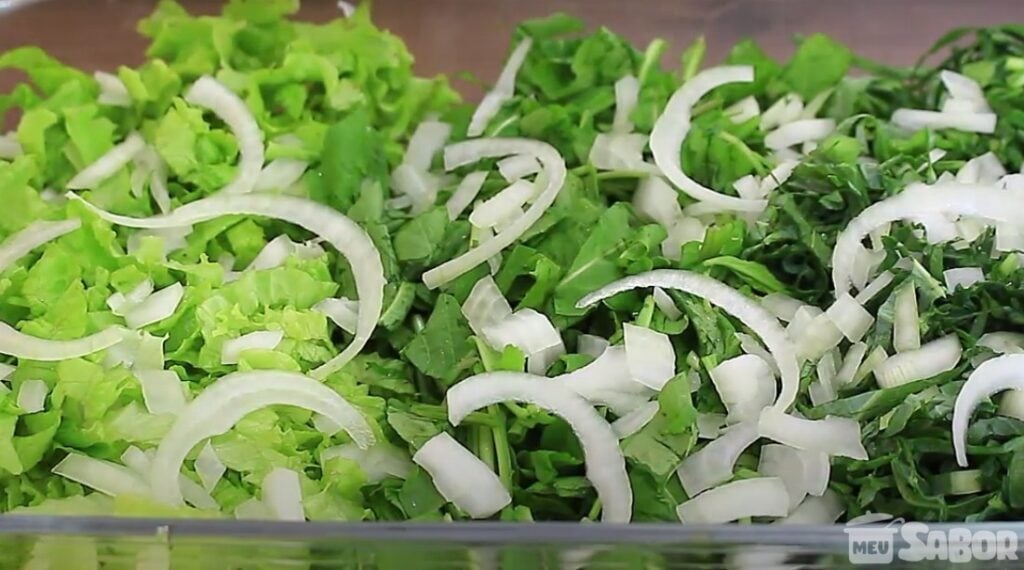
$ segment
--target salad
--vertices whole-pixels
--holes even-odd
[[[368,521],[561,521],[822,524],[901,518],[926,521],[1019,520],[1024,503],[1024,270],[1024,154],[1024,27],[953,30],[910,69],[867,61],[823,34],[799,38],[792,58],[776,62],[751,41],[739,42],[720,66],[706,61],[703,38],[688,46],[677,66],[663,67],[664,40],[638,48],[606,28],[590,31],[564,13],[520,24],[501,72],[480,103],[462,101],[444,77],[418,78],[402,41],[373,25],[366,5],[322,26],[292,20],[298,0],[228,1],[219,17],[197,17],[166,0],[138,28],[151,41],[145,64],[89,74],[27,46],[0,55],[0,69],[22,70],[31,80],[0,96],[0,116],[17,110],[18,120],[0,144],[0,513]]]

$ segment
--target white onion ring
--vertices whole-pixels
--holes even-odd
[[[652,271],[625,278],[605,286],[587,295],[576,304],[577,308],[585,308],[611,296],[629,290],[647,287],[657,287],[677,290],[703,298],[739,320],[760,338],[779,367],[781,379],[781,388],[779,396],[774,405],[775,409],[784,410],[790,407],[795,400],[799,386],[800,376],[795,349],[777,319],[758,303],[746,297],[736,290],[714,279],[690,271],[665,269]]]
[[[236,177],[221,190],[226,193],[246,193],[251,191],[259,178],[264,162],[264,148],[261,131],[255,119],[243,101],[233,92],[217,80],[209,76],[203,76],[190,87],[184,98],[188,103],[209,109],[229,127],[237,140],[240,155]]]
[[[978,366],[962,387],[955,402],[952,423],[952,437],[957,463],[962,467],[966,467],[968,463],[966,451],[966,434],[971,415],[981,400],[999,392],[1012,389],[1024,389],[1024,354],[1009,354],[987,360]]]
[[[958,215],[969,216],[1016,225],[1024,225],[1024,197],[995,187],[952,183],[943,183],[932,186],[913,184],[898,195],[873,204],[856,216],[839,235],[832,256],[832,275],[836,294],[849,293],[852,286],[853,261],[863,239],[873,231],[893,222],[935,215],[952,216]]]
[[[764,200],[750,200],[721,194],[696,182],[683,172],[680,157],[680,150],[690,129],[693,105],[708,92],[721,85],[737,82],[751,82],[754,78],[754,69],[750,66],[721,66],[702,71],[688,81],[673,94],[661,116],[657,120],[651,133],[650,145],[656,165],[673,184],[683,192],[696,199],[727,210],[751,212],[761,212],[768,203]]]
[[[464,380],[449,389],[446,396],[450,422],[457,426],[468,414],[485,406],[512,400],[536,405],[564,419],[576,435],[583,450],[587,466],[587,476],[603,504],[602,521],[609,523],[628,523],[632,514],[632,494],[626,470],[625,460],[618,444],[618,438],[608,422],[601,418],[587,401],[567,388],[546,378],[513,372],[495,372],[482,374]]]
[[[423,283],[432,289],[442,286],[491,258],[513,243],[541,218],[543,214],[552,204],[563,186],[566,175],[565,161],[553,147],[546,143],[534,140],[510,138],[488,138],[465,141],[448,146],[445,150],[445,166],[448,171],[485,158],[522,154],[534,156],[542,164],[543,172],[538,178],[543,178],[546,185],[523,215],[517,218],[493,238],[471,249],[462,255],[431,269],[423,274]]]

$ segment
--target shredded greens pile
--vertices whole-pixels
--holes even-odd
[[[560,14],[519,25],[509,64],[481,105],[462,103],[444,78],[417,78],[402,42],[371,24],[367,7],[323,26],[291,21],[298,1],[229,1],[219,17],[195,17],[166,0],[138,27],[151,41],[145,65],[94,76],[64,65],[34,47],[0,54],[0,69],[21,69],[31,80],[0,96],[0,113],[20,112],[16,129],[0,138],[0,377],[0,513],[97,514],[345,521],[537,520],[827,523],[892,517],[928,521],[1019,519],[1024,505],[1024,400],[1013,377],[1014,353],[1024,352],[1024,176],[1016,173],[1024,159],[1024,27],[952,31],[912,68],[892,68],[864,60],[822,34],[802,37],[789,61],[775,61],[750,40],[736,44],[721,67],[709,67],[702,38],[688,47],[675,68],[663,68],[664,41],[639,49],[607,29],[585,32],[579,20]]]

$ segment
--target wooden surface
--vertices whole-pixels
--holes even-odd
[[[507,51],[511,31],[517,21],[561,10],[580,16],[593,26],[605,25],[642,45],[656,37],[668,38],[674,48],[667,57],[673,61],[684,45],[703,33],[707,39],[711,61],[718,61],[734,42],[751,36],[775,56],[785,56],[791,49],[793,35],[821,31],[849,44],[864,56],[891,63],[910,63],[942,33],[953,27],[1024,21],[1024,0],[374,0],[375,20],[404,39],[417,59],[417,68],[422,74],[470,72],[487,81],[492,81]],[[135,33],[135,22],[148,13],[156,2],[149,0],[44,0],[0,14],[0,51],[20,45],[33,44],[42,46],[60,58],[87,69],[109,69],[121,63],[139,63],[146,42]],[[302,17],[320,21],[338,16],[337,3],[331,0],[304,0]],[[209,12],[220,4],[213,0],[185,0],[190,9]],[[0,89],[7,90],[13,80],[13,74],[0,71]],[[24,0],[0,0],[0,6]]]

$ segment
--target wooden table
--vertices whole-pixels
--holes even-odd
[[[773,55],[783,57],[790,52],[792,35],[824,32],[850,45],[864,56],[891,63],[910,63],[945,31],[956,26],[985,25],[1024,20],[1023,0],[374,0],[375,21],[404,39],[417,59],[417,70],[422,74],[470,72],[487,81],[492,81],[507,52],[511,30],[520,19],[548,14],[561,10],[580,16],[593,26],[605,25],[641,45],[658,36],[672,41],[667,63],[675,62],[680,49],[701,34],[706,36],[711,62],[718,61],[737,40],[751,36]],[[110,69],[121,63],[135,64],[141,61],[145,41],[135,33],[135,23],[153,8],[154,0],[37,0],[35,4],[0,15],[0,51],[19,45],[33,44],[42,46],[60,58],[87,69]],[[320,21],[338,16],[334,0],[304,0],[302,17]],[[220,4],[212,0],[185,0],[184,4],[194,11],[209,12]],[[9,89],[14,75],[0,71],[0,90]],[[1,5],[27,0],[0,0]]]

